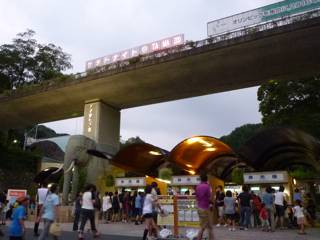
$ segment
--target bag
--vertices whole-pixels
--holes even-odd
[[[61,227],[59,223],[55,222],[53,223],[52,223],[50,227],[50,232],[49,230],[50,234],[51,234],[55,236],[61,236]]]
[[[254,207],[257,211],[260,211],[262,207],[262,204],[260,198],[258,196],[254,196],[256,197],[253,197],[252,201],[253,199],[253,203]]]

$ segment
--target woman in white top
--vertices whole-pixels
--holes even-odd
[[[102,203],[103,201],[102,206],[103,216],[107,224],[109,222],[109,218],[110,214],[109,213],[112,207],[112,205],[110,193],[106,192],[105,191],[105,196],[103,196]]]
[[[84,239],[84,234],[83,236],[84,228],[88,219],[90,220],[91,228],[92,232],[94,233],[94,237],[98,237],[100,235],[96,228],[95,221],[95,212],[94,208],[95,200],[95,196],[94,192],[96,191],[96,187],[92,184],[88,184],[86,187],[84,192],[82,196],[82,200],[81,215],[82,215],[80,228],[79,235],[78,234],[79,239]]]
[[[159,231],[158,227],[154,221],[153,216],[153,211],[154,207],[157,207],[161,211],[160,205],[158,204],[157,200],[152,193],[152,188],[151,186],[147,186],[145,192],[146,195],[144,200],[142,213],[145,220],[146,225],[143,236],[143,240],[146,240],[149,232],[149,237],[151,237],[154,228],[155,232],[156,230],[156,235],[157,235]]]

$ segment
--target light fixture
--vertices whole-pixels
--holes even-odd
[[[13,142],[15,144],[19,141],[16,139],[14,139]]]
[[[171,181],[158,178],[155,179],[157,180],[164,183],[171,184]]]
[[[158,156],[162,155],[160,152],[156,151],[149,151],[149,154],[153,155]]]
[[[293,184],[296,185],[296,183],[297,183],[295,178],[293,178]]]
[[[187,167],[191,168],[194,167],[190,164],[186,164]]]
[[[193,170],[187,170],[187,173],[188,171],[191,175],[195,175],[197,173]]]
[[[204,150],[204,151],[211,152],[216,151],[216,148],[214,147],[210,147],[205,149]]]
[[[194,138],[190,138],[186,140],[187,145],[188,144],[199,143],[203,145],[205,147],[212,147],[213,145],[213,144],[209,142],[204,140],[200,137],[192,137]]]

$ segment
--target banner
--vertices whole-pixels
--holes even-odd
[[[10,203],[11,201],[13,202],[20,197],[24,197],[27,196],[27,190],[17,189],[8,189],[7,199]]]
[[[249,11],[238,14],[228,17],[210,22],[207,25],[207,32],[209,37],[221,34],[226,32],[233,31],[240,28],[244,28],[249,26],[258,24],[269,21],[275,20],[283,17],[302,13],[318,9],[320,8],[320,0],[286,0],[280,2],[269,5]]]
[[[184,44],[184,36],[183,34],[179,34],[174,36],[150,43],[142,45],[141,46],[129,49],[116,53],[105,56],[95,59],[86,62],[86,70],[88,70],[101,66],[109,64],[128,59],[136,57],[140,55],[143,55],[162,50]]]

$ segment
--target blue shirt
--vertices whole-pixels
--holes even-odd
[[[265,193],[264,195],[263,193],[262,202],[263,203],[267,206],[269,207],[273,205],[274,201],[273,194],[271,193]]]
[[[135,208],[142,208],[142,199],[140,195],[137,195],[136,199],[135,200]]]
[[[44,212],[42,216],[43,219],[46,219],[54,221],[55,219],[55,208],[58,204],[59,206],[59,198],[56,194],[52,193],[51,193],[48,195],[47,196],[43,206],[44,210]]]
[[[26,211],[24,206],[21,205],[14,209],[12,216],[12,220],[11,224],[9,228],[9,236],[15,237],[19,237],[23,235],[23,231],[22,226],[20,222],[20,220],[25,218],[26,216]]]

